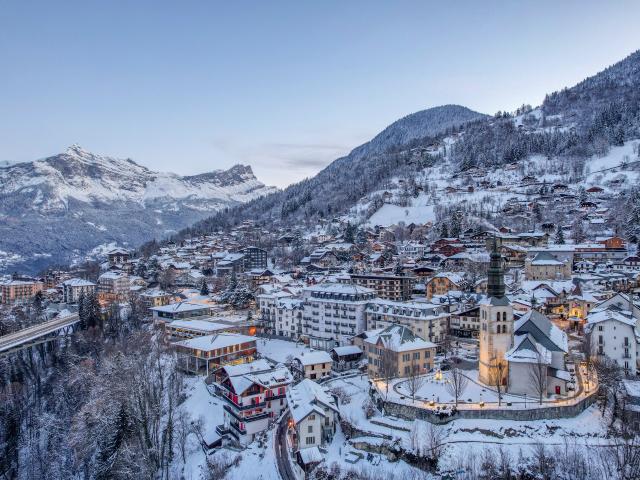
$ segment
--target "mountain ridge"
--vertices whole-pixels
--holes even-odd
[[[189,176],[183,176],[168,172],[156,172],[131,160],[94,154],[76,144],[68,148],[65,152],[36,160],[5,165],[0,168],[0,237],[0,270],[20,267],[30,272],[49,263],[74,262],[102,244],[124,244],[133,247],[153,238],[166,236],[218,210],[242,203],[273,191],[275,187],[267,187],[255,177],[250,166],[240,165]],[[46,236],[33,235],[34,230],[46,232]],[[123,221],[124,217],[131,219],[130,227]]]

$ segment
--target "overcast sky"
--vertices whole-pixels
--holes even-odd
[[[545,1],[462,2],[392,1],[172,1],[4,1],[0,2],[0,160],[28,161],[60,152],[75,142],[96,153],[130,158],[152,169],[192,174],[248,163],[264,183],[283,186],[311,175],[407,113],[453,102],[486,113],[514,109],[522,103],[539,104],[546,93],[576,83],[640,48],[640,1]]]

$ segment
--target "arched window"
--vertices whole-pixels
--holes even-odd
[[[500,321],[500,312],[496,312],[496,321]]]
[[[503,321],[505,321],[506,323],[507,317],[506,312],[503,312],[502,318],[503,316]]]

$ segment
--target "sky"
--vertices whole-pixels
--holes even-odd
[[[187,175],[228,168],[236,163],[249,164],[262,182],[282,187],[312,175],[403,116],[432,106],[456,103],[484,113],[515,109],[523,103],[538,105],[547,93],[575,84],[640,48],[640,1],[470,1],[442,2],[416,1],[254,1],[59,1],[0,0],[0,161],[28,161],[59,153],[75,142],[91,152],[131,159],[152,169]]]

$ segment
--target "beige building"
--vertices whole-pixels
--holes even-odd
[[[375,299],[368,304],[365,312],[367,323],[367,330],[383,329],[394,324],[406,326],[417,336],[425,340],[436,343],[442,342],[447,333],[450,314],[446,312],[444,307],[440,305],[421,302],[395,302],[387,300]]]
[[[330,377],[332,368],[333,360],[328,352],[324,351],[309,351],[307,352],[303,352],[294,359],[294,365],[293,369],[299,378],[304,378],[312,380],[318,380]]]
[[[410,375],[412,371],[422,374],[431,370],[436,352],[436,345],[417,336],[407,327],[400,325],[392,325],[365,340],[365,345],[368,362],[368,375],[372,378],[381,378],[386,376],[403,377]],[[394,374],[389,375],[390,371]]]
[[[4,304],[21,303],[29,301],[39,292],[43,290],[43,283],[39,281],[11,280],[10,281],[0,284],[0,291],[1,295],[0,302]]]
[[[525,261],[525,280],[565,280],[571,278],[572,270],[572,266],[569,260],[560,261],[550,253],[545,252],[541,252],[536,254],[534,258],[527,258]]]

